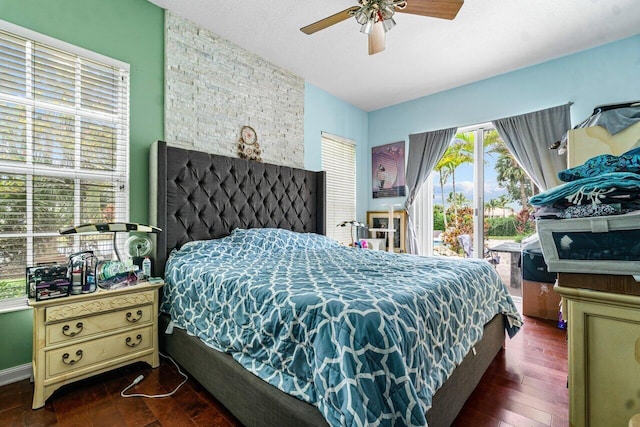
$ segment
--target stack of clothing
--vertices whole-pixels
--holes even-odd
[[[561,219],[595,217],[640,213],[640,148],[636,148],[620,156],[602,155],[591,158],[582,165],[560,172],[558,177],[566,183],[530,198],[530,203],[537,207],[534,216],[538,219]],[[635,225],[636,217],[632,216],[633,226],[604,232],[584,231],[584,222],[579,227],[572,224],[550,233],[559,259],[614,261],[631,261],[635,267],[640,259],[640,227]]]
[[[559,172],[558,177],[566,183],[530,198],[530,203],[537,208],[533,216],[538,219],[561,219],[616,215],[637,211],[640,213],[640,147],[631,150],[619,156],[607,155],[602,155],[591,158],[582,165]]]

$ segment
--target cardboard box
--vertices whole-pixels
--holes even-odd
[[[583,128],[574,129],[567,131],[567,167],[572,168],[583,164],[589,159],[598,155],[607,154],[618,156],[635,147],[635,143],[640,139],[640,122],[636,122],[613,135],[603,126],[591,126]]]
[[[554,291],[552,283],[539,282],[527,280],[523,280],[523,315],[528,316],[552,320],[558,320],[561,298],[559,294]]]

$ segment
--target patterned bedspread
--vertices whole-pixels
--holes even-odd
[[[167,265],[162,310],[170,314],[175,325],[196,336],[215,349],[229,353],[247,369],[282,390],[317,406],[332,426],[359,426],[367,424],[424,426],[433,395],[482,336],[483,327],[497,312],[506,314],[509,335],[513,336],[523,323],[504,285],[492,266],[483,260],[419,257],[343,247],[323,236],[296,233],[275,229],[235,230],[224,239],[188,243],[171,255]]]

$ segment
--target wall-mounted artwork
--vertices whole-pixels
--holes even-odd
[[[373,198],[405,196],[405,142],[403,141],[375,147],[372,147],[372,182]]]

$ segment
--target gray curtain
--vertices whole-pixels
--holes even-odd
[[[411,207],[421,187],[429,176],[434,167],[444,154],[454,136],[458,128],[452,128],[417,134],[409,135],[409,142],[408,159],[406,171],[406,182],[408,189],[408,195],[405,204],[405,208],[408,214],[407,229],[407,250],[409,253],[418,254],[419,252],[415,227],[415,223],[410,214]]]
[[[509,150],[520,165],[527,173],[538,187],[543,191],[561,184],[557,176],[558,172],[566,168],[566,155],[558,155],[557,150],[551,150],[547,147],[560,140],[570,128],[570,103],[564,105],[521,115],[496,120],[492,122]]]

